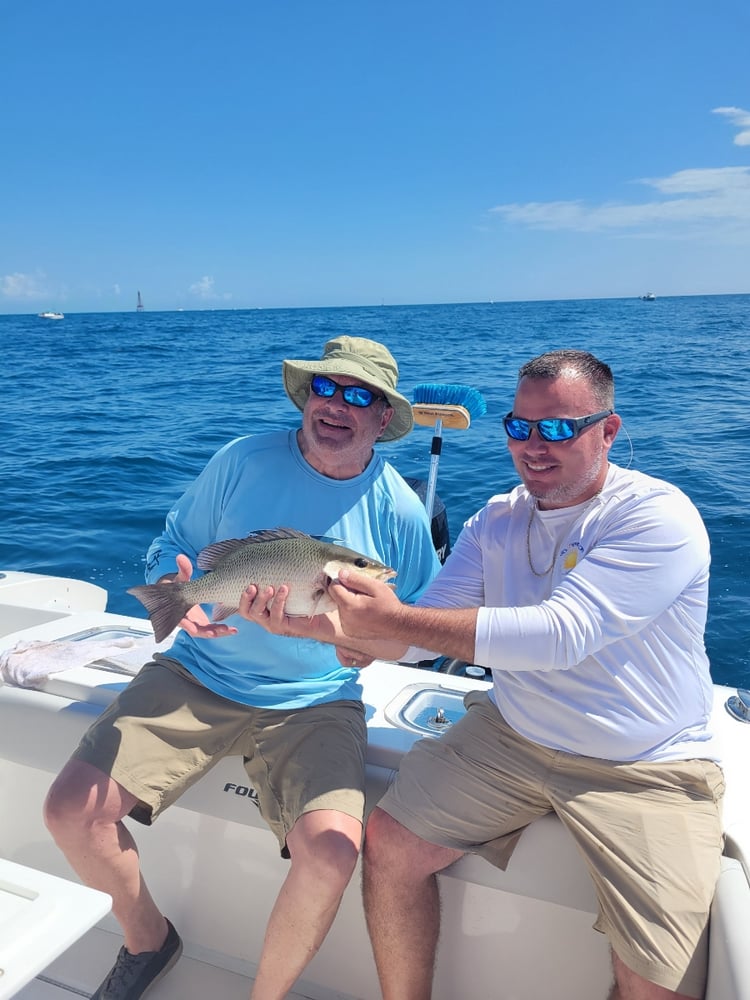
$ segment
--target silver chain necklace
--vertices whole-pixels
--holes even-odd
[[[529,567],[534,575],[541,578],[547,575],[553,569],[557,556],[557,543],[555,546],[551,563],[544,571],[538,571],[535,567],[532,560],[530,537],[532,525],[537,508],[537,503],[535,499],[531,506],[531,512],[528,521],[526,535],[526,544],[527,556]]]
[[[544,577],[552,571],[558,556],[559,540],[556,542],[551,562],[549,566],[542,571],[537,570],[534,565],[532,559],[530,538],[531,534],[532,525],[538,506],[537,500],[535,498],[532,504],[527,526],[526,537],[526,544],[527,556],[529,567],[534,575],[540,578]],[[583,509],[586,510],[593,504],[601,492],[601,488],[584,504]]]

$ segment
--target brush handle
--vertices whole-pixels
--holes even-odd
[[[442,420],[437,418],[434,427],[431,450],[431,458],[425,498],[425,507],[428,517],[431,523],[433,512],[439,460],[442,446]]]

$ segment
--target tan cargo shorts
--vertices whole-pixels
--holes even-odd
[[[364,820],[366,731],[364,707],[359,701],[343,700],[298,709],[274,710],[242,705],[211,692],[174,659],[162,656],[147,664],[90,727],[72,756],[98,768],[139,799],[130,816],[149,826],[161,812],[225,756],[241,756],[264,819],[276,835],[284,857],[288,857],[285,839],[301,814],[318,809],[335,809],[360,821]]]
[[[654,763],[622,763],[553,751],[525,739],[508,726],[485,692],[473,691],[464,700],[468,712],[439,739],[420,739],[402,761],[397,777],[378,805],[416,835],[431,843],[481,855],[504,870],[524,827],[540,816],[554,810],[576,841],[593,880],[600,910],[594,928],[606,934],[615,953],[634,972],[652,982],[693,997],[703,997],[706,978],[709,910],[719,872],[723,839],[720,806],[725,784],[720,766],[703,759]]]

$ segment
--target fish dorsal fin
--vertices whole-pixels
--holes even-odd
[[[218,562],[248,544],[275,541],[283,539],[306,539],[311,537],[296,529],[288,528],[278,528],[274,529],[261,529],[250,533],[245,539],[228,539],[213,543],[202,549],[197,558],[197,566],[202,570],[209,571],[214,569]]]
[[[202,549],[197,558],[197,566],[202,570],[208,571],[213,570],[219,561],[237,550],[246,544],[245,539],[227,539],[209,545]]]
[[[278,527],[273,529],[262,529],[251,532],[244,541],[246,542],[261,541],[270,541],[282,539],[290,539],[294,538],[301,539],[309,539],[311,536],[297,529],[286,527]]]

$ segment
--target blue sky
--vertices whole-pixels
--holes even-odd
[[[131,310],[140,289],[147,309],[235,308],[483,301],[750,292],[750,8],[745,0],[632,0],[628,3],[477,0],[231,0],[138,0],[108,4],[70,0],[0,0],[0,92],[3,96],[0,154],[0,313]]]

